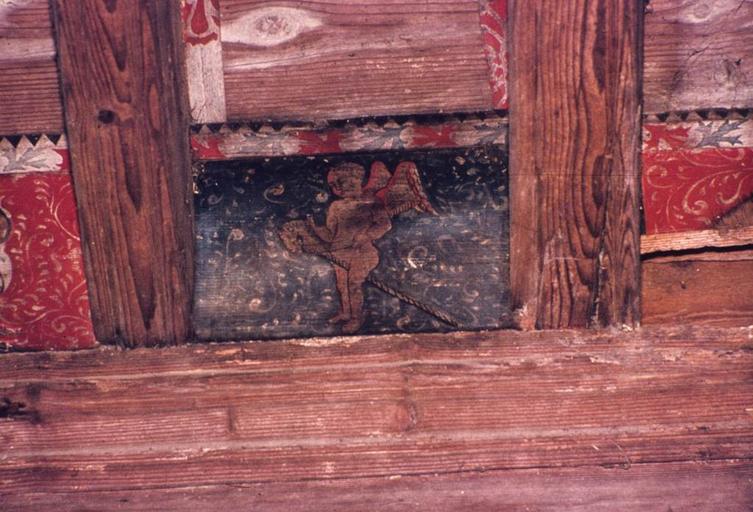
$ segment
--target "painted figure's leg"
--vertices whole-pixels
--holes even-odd
[[[364,302],[364,284],[369,274],[379,264],[379,256],[377,251],[373,246],[369,246],[360,250],[357,258],[352,258],[352,265],[348,275],[348,289],[350,300],[350,307],[351,317],[349,321],[343,325],[343,332],[350,334],[357,332],[363,324],[364,320],[363,304]]]
[[[349,320],[351,317],[348,281],[348,272],[343,268],[337,265],[333,265],[335,272],[337,289],[340,297],[340,308],[338,314],[333,317],[328,321],[331,323],[336,323]]]

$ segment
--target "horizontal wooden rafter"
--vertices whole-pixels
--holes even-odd
[[[229,484],[209,486],[185,486],[142,490],[50,493],[43,491],[8,496],[0,495],[11,510],[144,510],[157,508],[164,512],[194,510],[262,510],[266,512],[293,512],[319,510],[346,512],[368,508],[371,504],[381,512],[411,512],[419,509],[437,512],[452,512],[506,510],[530,510],[540,512],[560,512],[564,510],[618,510],[622,512],[643,512],[656,509],[658,504],[666,505],[666,510],[691,510],[695,512],[718,512],[722,502],[726,511],[749,511],[753,492],[753,464],[750,460],[694,463],[623,464],[615,466],[467,472],[452,474],[407,476],[393,475],[386,477],[331,480],[311,480],[289,483]]]
[[[9,354],[0,359],[0,402],[6,408],[0,431],[5,442],[0,475],[5,493],[132,492],[179,487],[343,479],[555,467],[604,466],[626,467],[651,463],[753,459],[753,389],[749,377],[752,360],[749,329],[701,329],[678,327],[627,332],[492,332],[299,340],[271,343],[240,343],[126,351],[102,350],[75,353]]]

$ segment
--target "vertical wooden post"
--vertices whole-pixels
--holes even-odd
[[[510,82],[511,262],[513,300],[520,309],[522,327],[547,328],[633,324],[639,320],[639,164],[642,21],[643,1],[617,0],[512,0],[510,22]]]
[[[193,222],[188,134],[188,104],[183,67],[183,53],[178,2],[170,0],[53,0],[65,113],[95,331],[99,341],[135,345],[182,342],[189,334],[193,271]]]

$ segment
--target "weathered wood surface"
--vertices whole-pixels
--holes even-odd
[[[0,358],[0,402],[4,408],[0,431],[3,444],[0,493],[19,501],[75,492],[117,496],[191,488],[206,493],[217,487],[268,484],[271,492],[293,484],[309,490],[337,484],[305,484],[301,481],[460,473],[513,469],[594,466],[618,468],[626,489],[639,489],[661,470],[642,470],[648,463],[744,460],[753,458],[753,384],[749,378],[753,357],[750,329],[704,329],[681,327],[633,332],[464,333],[194,346],[128,351],[105,350],[74,353],[12,354]],[[667,494],[682,503],[681,490],[691,483],[713,495],[715,482],[722,478],[726,489],[741,477],[729,474],[734,465],[684,466],[696,475]],[[609,480],[608,472],[592,467],[586,474]],[[573,472],[544,472],[548,481]],[[664,478],[671,478],[678,465],[670,465]],[[645,482],[632,487],[630,474]],[[738,502],[750,493],[731,495]],[[726,468],[721,478],[714,468]]]
[[[212,486],[190,486],[161,489],[116,490],[79,493],[30,492],[19,495],[2,495],[5,511],[40,510],[86,510],[139,511],[157,508],[162,511],[213,510],[255,510],[269,512],[378,510],[382,512],[403,512],[421,510],[444,512],[456,511],[557,512],[568,511],[609,512],[682,511],[705,512],[747,512],[753,508],[753,464],[745,462],[666,463],[625,466],[533,469],[413,476],[398,476],[336,480],[311,480],[288,483],[229,484]]]
[[[264,104],[284,83],[288,92],[279,99],[291,117],[304,117],[312,107],[305,103],[318,95],[331,95],[321,112],[336,112],[344,93],[354,93],[353,102],[361,101],[400,112],[432,111],[445,104],[447,110],[488,110],[492,105],[505,107],[502,78],[507,73],[503,59],[497,64],[495,100],[483,85],[489,76],[487,62],[483,62],[482,45],[489,49],[492,62],[505,56],[494,52],[500,37],[505,37],[499,22],[505,12],[496,10],[499,0],[483,0],[493,17],[481,20],[486,39],[481,43],[477,2],[464,0],[456,14],[448,15],[451,3],[440,5],[439,10],[421,13],[416,0],[395,13],[395,4],[383,4],[373,8],[405,18],[405,12],[430,16],[418,26],[385,24],[377,29],[360,19],[352,2],[347,3],[351,12],[327,12],[322,15],[335,20],[331,26],[325,23],[327,38],[317,39],[314,29],[297,37],[306,44],[296,50],[290,41],[273,46],[249,46],[237,43],[228,54],[249,57],[240,66],[236,63],[225,69],[237,97],[233,118],[275,116],[271,106],[266,113],[240,105],[250,99]],[[652,0],[646,18],[645,110],[655,112],[753,105],[753,87],[749,78],[753,73],[753,7],[749,1]],[[64,127],[47,0],[8,1],[0,5],[0,128],[0,134],[58,132]],[[193,76],[196,122],[222,121],[222,107],[217,100],[223,81]],[[237,24],[241,36],[269,40],[273,36],[283,37],[306,27],[307,16],[275,16],[272,10],[269,16],[256,18],[262,31],[256,36],[248,36],[254,29],[251,25]],[[212,43],[188,49],[189,61],[195,55],[195,69],[214,75],[223,58],[215,53],[221,45]],[[224,19],[239,19],[253,10],[283,7],[280,2],[266,4],[249,0],[224,0]],[[245,68],[260,78],[269,69],[276,69],[275,79],[256,79],[254,83],[266,91],[258,101],[242,83]],[[348,36],[358,50],[352,58],[347,45],[335,45],[335,58],[331,57],[332,45],[324,40],[346,41]],[[295,96],[293,92],[320,70],[322,78],[304,90],[304,96]],[[454,100],[434,84],[448,84],[448,80],[457,80],[452,85]],[[437,45],[436,21],[439,16],[445,39]],[[425,68],[418,77],[410,65],[412,59]],[[349,15],[362,25],[348,27]],[[361,50],[360,41],[365,41],[369,50]],[[200,2],[211,7],[217,3],[205,0]],[[332,63],[342,67],[334,74]],[[348,115],[365,115],[365,109]],[[388,50],[388,57],[378,58]]]
[[[641,237],[641,254],[649,254],[659,252],[709,248],[710,247],[729,247],[753,245],[753,226],[738,228],[728,228],[676,233],[662,233],[651,235],[645,235]]]
[[[729,252],[704,252],[676,257],[670,256],[646,260],[642,264],[643,286],[643,312],[642,322],[647,325],[673,323],[689,323],[714,326],[753,326],[753,250],[741,250]]]
[[[92,0],[71,2],[53,1],[59,49],[67,128],[96,337],[102,342],[132,345],[179,342],[188,336],[192,285],[193,222],[186,86],[182,70],[182,39],[177,2],[103,2]]]
[[[753,232],[753,194],[747,200],[725,214],[715,223],[715,227],[723,233],[749,233]],[[753,243],[753,235],[746,238],[746,243]],[[749,171],[753,174],[753,166]]]
[[[372,115],[486,111],[493,108],[488,66],[483,48],[478,0],[404,1],[339,0],[326,3],[309,0],[293,2],[246,0],[222,0],[222,39],[228,119],[334,119]]]
[[[644,109],[648,112],[660,112],[709,108],[753,107],[753,15],[753,2],[746,0],[651,0],[645,19]]]
[[[59,89],[59,81],[56,66],[48,0],[0,1],[0,134],[59,132],[63,129],[62,111]]]
[[[521,310],[521,326],[553,327],[634,324],[639,318],[639,197],[640,85],[641,3],[604,0],[597,2],[573,1],[554,9],[549,1],[513,1],[510,16],[511,37],[510,130],[511,204],[511,266],[513,301]]]

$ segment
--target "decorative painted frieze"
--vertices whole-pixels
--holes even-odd
[[[181,12],[182,16],[189,98],[192,120],[197,123],[220,123],[226,121],[226,106],[223,67],[222,47],[220,39],[220,28],[221,24],[219,0],[181,0]]]
[[[2,281],[0,288],[0,348],[25,350],[89,348],[96,344],[92,328],[76,210],[70,174],[65,171],[0,175],[0,274]]]
[[[507,78],[508,61],[507,50],[507,0],[481,0],[481,10],[480,17],[484,46],[484,50],[489,66],[493,105],[497,109],[508,109]]]
[[[33,172],[53,172],[69,170],[69,156],[65,135],[42,135],[25,135],[0,137],[0,175],[7,174],[19,174]]]
[[[720,119],[691,122],[673,123],[645,123],[643,129],[643,166],[642,181],[645,225],[647,234],[708,229],[715,225],[720,218],[753,196],[753,119]]]
[[[369,122],[361,126],[349,125],[339,128],[332,127],[294,126],[289,125],[277,128],[267,125],[255,128],[245,124],[215,126],[200,126],[190,139],[195,160],[219,160],[244,157],[306,155],[363,151],[464,147],[486,144],[506,144],[507,119],[499,116],[485,118],[458,119],[426,124],[410,121],[402,123],[391,121],[384,123]]]

